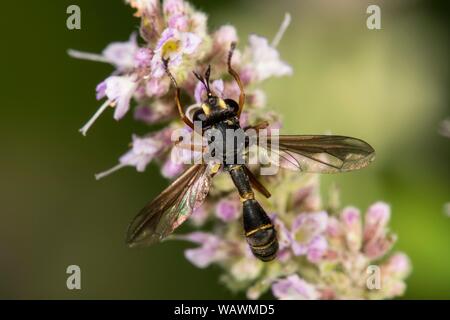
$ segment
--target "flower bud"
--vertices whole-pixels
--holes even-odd
[[[356,252],[360,250],[362,242],[362,224],[359,210],[353,207],[346,207],[342,212],[340,217],[343,225],[343,230],[345,234],[346,242],[348,247],[352,252]]]

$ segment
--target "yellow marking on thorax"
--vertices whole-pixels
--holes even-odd
[[[218,102],[219,107],[222,109],[226,109],[227,107],[225,101],[223,99],[219,99]]]
[[[210,169],[210,173],[212,174],[216,174],[219,170],[221,166],[222,165],[218,163],[216,164]]]
[[[211,111],[211,107],[210,106],[206,104],[202,104],[201,106],[205,114],[205,115],[209,115]]]

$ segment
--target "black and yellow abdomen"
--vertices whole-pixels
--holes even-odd
[[[253,199],[243,201],[243,218],[245,234],[248,243],[254,255],[263,261],[269,261],[274,259],[278,250],[278,243],[275,229],[270,219],[257,201]]]
[[[242,165],[235,165],[227,168],[235,185],[239,192],[243,205],[243,222],[246,239],[254,255],[262,261],[269,261],[275,259],[278,249],[278,243],[275,229],[271,220],[261,206],[255,199],[248,177],[244,170]]]

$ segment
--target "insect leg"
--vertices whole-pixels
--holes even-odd
[[[199,152],[204,152],[206,149],[206,147],[204,146],[192,144],[186,144],[181,142],[183,141],[176,141],[175,143],[174,141],[174,146],[185,150],[189,150]]]
[[[239,87],[240,91],[239,102],[239,109],[237,115],[239,117],[243,109],[245,101],[245,95],[244,88],[238,73],[232,68],[231,63],[232,58],[234,51],[236,47],[236,42],[232,42],[228,57],[228,71],[233,77],[237,83]]]
[[[176,103],[178,110],[180,116],[183,121],[187,125],[191,128],[194,129],[194,125],[191,120],[187,117],[183,110],[183,108],[181,104],[181,100],[180,95],[181,97],[181,91],[174,77],[171,73],[168,67],[169,59],[164,59],[163,57],[163,62],[165,70],[167,74],[171,80],[176,89],[176,95],[175,97]]]
[[[271,194],[265,187],[248,168],[249,167],[244,166],[243,168],[249,179],[251,186],[254,188],[267,198],[271,198]]]
[[[244,131],[246,131],[250,129],[253,129],[257,131],[265,129],[270,126],[268,121],[264,121],[260,123],[258,123],[255,125],[248,126],[243,128]]]

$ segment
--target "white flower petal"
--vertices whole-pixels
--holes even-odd
[[[251,35],[249,38],[251,59],[251,63],[255,73],[258,81],[262,81],[270,77],[274,76],[278,77],[288,75],[292,75],[293,71],[290,65],[285,62],[280,60],[279,54],[277,50],[271,46],[266,38],[254,35]]]
[[[137,34],[133,33],[130,37],[129,41],[125,42],[114,42],[110,44],[103,50],[102,54],[110,63],[114,65],[119,69],[133,69],[135,62],[135,56],[139,48],[137,42]]]
[[[187,32],[181,34],[182,48],[183,53],[186,54],[193,54],[198,47],[201,42],[201,38],[195,34],[193,33]]]
[[[129,76],[111,76],[105,80],[106,86],[105,93],[109,100],[117,103],[115,112],[113,117],[117,120],[121,119],[125,115],[129,108],[130,101],[137,87],[137,83]]]

